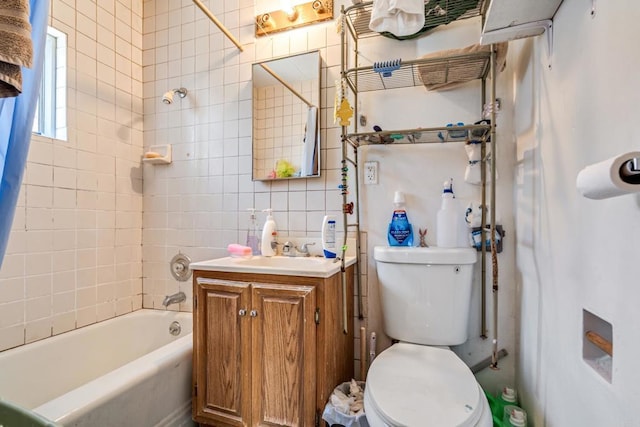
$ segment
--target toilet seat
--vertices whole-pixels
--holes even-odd
[[[397,343],[381,353],[373,362],[368,372],[365,391],[365,412],[368,418],[379,420],[379,425],[416,427],[421,426],[476,426],[485,424],[487,401],[474,376],[465,363],[449,349],[404,343]],[[377,427],[376,423],[370,423],[372,427]]]

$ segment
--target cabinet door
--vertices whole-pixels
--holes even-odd
[[[315,412],[316,372],[316,327],[314,314],[316,307],[316,292],[313,286],[297,286],[254,284],[252,288],[252,309],[255,310],[252,327],[252,426],[314,426]]]
[[[226,281],[198,277],[197,282],[197,306],[194,328],[195,345],[194,350],[194,379],[197,385],[197,395],[194,400],[194,413],[196,421],[221,426],[245,426],[249,424],[251,402],[250,369],[251,326],[248,314],[250,306],[250,292],[248,283]]]

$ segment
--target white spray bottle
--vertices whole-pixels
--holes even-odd
[[[437,246],[444,248],[452,248],[457,246],[458,242],[459,216],[459,212],[453,191],[452,178],[443,183],[442,203],[441,207],[437,214]]]

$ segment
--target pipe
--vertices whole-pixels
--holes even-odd
[[[242,53],[244,50],[243,46],[240,43],[226,28],[200,0],[193,0],[196,6],[198,6],[202,11],[222,32]]]
[[[492,357],[487,357],[474,365],[470,367],[470,370],[475,374],[488,367],[492,366]],[[501,359],[509,355],[506,349],[501,349],[497,354],[498,359]]]
[[[376,347],[376,345],[377,337],[375,332],[372,332],[371,335],[370,340],[369,359],[369,363],[372,363],[376,356],[377,345]]]
[[[367,366],[366,359],[366,329],[363,325],[360,328],[360,380],[365,382],[366,376],[366,364]]]
[[[491,108],[491,210],[490,214],[491,220],[491,244],[492,266],[492,274],[493,284],[492,288],[493,300],[493,343],[492,360],[491,369],[498,369],[498,265],[496,239],[496,165],[497,161],[496,142],[496,108]],[[496,96],[496,79],[497,75],[496,66],[496,45],[491,44],[491,99],[493,103]]]

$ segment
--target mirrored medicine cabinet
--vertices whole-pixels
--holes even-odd
[[[320,54],[318,50],[306,53],[273,59],[253,64],[252,68],[253,150],[253,169],[252,176],[255,181],[320,177]]]

